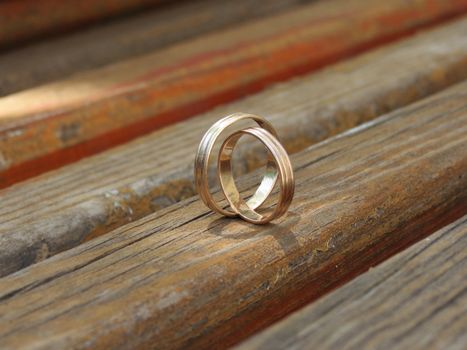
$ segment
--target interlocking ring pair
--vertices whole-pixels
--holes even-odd
[[[294,193],[294,173],[288,155],[278,139],[277,133],[273,126],[265,119],[256,115],[241,113],[235,113],[224,118],[213,124],[203,137],[199,146],[195,161],[194,172],[196,188],[203,202],[211,209],[228,217],[234,217],[239,216],[246,221],[256,224],[264,224],[285,214],[291,203]],[[236,144],[243,135],[250,135],[258,139],[268,150],[268,159],[266,167],[266,172],[259,186],[253,196],[246,201],[240,195],[233,177],[231,163],[231,158]],[[226,138],[219,151],[217,166],[217,172],[222,190],[230,206],[231,210],[224,209],[215,201],[209,189],[208,179],[209,161],[214,145],[223,131],[230,126],[242,120],[252,120],[259,126],[246,128],[233,133]],[[279,198],[276,207],[268,212],[261,214],[255,211],[262,205],[273,190],[278,179],[280,186]]]

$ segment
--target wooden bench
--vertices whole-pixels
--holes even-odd
[[[0,98],[0,222],[0,348],[226,348],[240,343],[239,348],[283,349],[294,348],[452,347],[465,345],[465,308],[452,308],[450,303],[465,304],[465,216],[467,212],[467,22],[467,1],[391,1],[380,3],[357,0],[306,1],[276,0],[255,7],[251,1],[152,2],[149,13],[132,13],[92,27],[81,27],[52,37],[24,44],[0,55],[0,86],[6,95]],[[193,186],[193,157],[203,133],[220,117],[240,111],[263,115],[277,128],[281,142],[290,154],[296,177],[295,198],[286,216],[262,227],[222,217],[205,208]],[[236,149],[233,163],[243,195],[251,194],[261,176],[267,153],[259,144],[247,140]],[[120,6],[147,6],[151,2],[127,1]],[[109,51],[97,49],[102,41],[108,40]],[[27,64],[29,57],[37,57],[37,65]],[[221,198],[213,175],[213,191]],[[103,17],[115,14],[101,9]],[[408,299],[414,304],[404,309]]]
[[[378,119],[332,140],[293,155],[297,185],[293,208],[288,216],[272,225],[256,227],[239,221],[221,218],[210,212],[194,197],[104,235],[48,260],[0,280],[0,339],[9,347],[26,347],[40,340],[47,347],[74,347],[85,342],[93,347],[148,346],[154,342],[163,348],[192,346],[209,347],[231,344],[346,281],[401,249],[438,229],[467,211],[467,156],[465,149],[467,138],[467,84],[463,83],[437,95]],[[254,177],[242,183],[247,188],[256,182]],[[127,337],[135,331],[138,337]]]
[[[272,88],[256,95],[225,106],[187,121],[153,133],[134,142],[80,162],[3,191],[0,197],[4,205],[0,210],[0,220],[4,223],[0,228],[0,276],[14,271],[81,243],[195,194],[192,179],[192,166],[196,147],[207,128],[221,116],[237,111],[247,111],[267,116],[278,129],[282,141],[289,151],[295,153],[315,143],[435,92],[467,77],[467,44],[463,34],[467,29],[467,20],[460,20],[442,28],[433,30],[344,62],[317,74],[312,74]],[[263,148],[238,150],[245,160],[238,168],[244,172],[251,171],[260,164],[259,160],[264,159]],[[169,159],[174,149],[182,151],[175,158]],[[439,42],[433,49],[433,41]],[[384,74],[389,69],[392,75]]]

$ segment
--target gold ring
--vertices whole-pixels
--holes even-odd
[[[294,179],[292,167],[288,156],[285,150],[278,140],[277,133],[273,127],[265,118],[251,114],[237,113],[228,116],[218,121],[206,132],[201,141],[195,159],[194,174],[196,187],[202,201],[211,209],[223,215],[230,217],[239,216],[250,223],[263,224],[283,215],[287,210],[292,200],[294,192]],[[253,196],[246,201],[241,198],[233,178],[231,163],[231,157],[238,140],[245,134],[251,135],[261,141],[268,151],[268,157],[265,175]],[[222,208],[215,201],[209,189],[208,178],[209,162],[213,148],[219,137],[226,128],[239,121],[248,119],[256,122],[259,127],[252,127],[237,131],[226,138],[220,149],[217,165],[217,172],[222,190],[233,211]],[[256,211],[265,201],[274,188],[279,177],[280,183],[279,199],[275,209],[269,211],[265,214],[261,214]]]
[[[234,217],[239,214],[222,208],[216,203],[209,189],[208,178],[209,162],[212,150],[218,138],[225,129],[234,124],[242,120],[253,120],[260,126],[272,134],[277,137],[277,133],[274,128],[267,120],[262,117],[250,114],[242,113],[236,113],[223,118],[212,125],[210,129],[206,132],[201,141],[195,159],[194,171],[195,185],[198,193],[203,202],[211,209],[223,215],[230,217]],[[273,189],[276,181],[272,183],[269,179],[262,182],[253,196],[247,202],[250,207],[254,209],[258,208],[267,198],[270,193]],[[277,173],[274,162],[268,161],[267,166],[267,172],[275,172]]]
[[[218,174],[223,192],[231,207],[240,217],[249,222],[256,224],[264,224],[272,220],[285,214],[292,201],[294,190],[294,178],[291,164],[288,156],[285,150],[278,140],[266,130],[256,127],[241,130],[230,135],[224,142],[221,147],[218,159]],[[253,209],[249,204],[249,202],[245,202],[239,193],[232,175],[231,162],[231,158],[236,144],[241,137],[246,134],[253,136],[260,140],[268,150],[270,159],[274,162],[278,170],[280,187],[279,200],[274,210],[270,210],[267,214],[260,214]],[[266,172],[261,183],[268,182],[273,188],[277,178],[277,171],[273,172],[267,171]]]

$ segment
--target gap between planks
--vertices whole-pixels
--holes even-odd
[[[467,77],[467,42],[463,33],[467,32],[467,20],[464,19],[347,61],[319,73],[279,85],[256,95],[154,133],[131,143],[0,192],[0,275],[5,275],[77,245],[117,227],[193,195],[192,163],[197,146],[203,134],[211,124],[224,115],[239,111],[250,112],[265,116],[277,127],[281,140],[289,152],[297,152],[312,144],[428,95]],[[264,154],[263,148],[242,147],[236,152],[243,161],[237,162],[236,167],[245,173],[257,167]]]
[[[467,140],[467,81],[433,96],[393,112],[291,156],[297,179],[296,195],[289,214],[273,224],[260,227],[209,213],[196,197],[144,218],[0,280],[0,346],[5,349],[26,347],[47,348],[133,348],[137,347],[182,348],[224,348],[239,341],[345,282],[392,255],[467,213],[467,155],[465,151]],[[252,189],[259,179],[255,176],[241,180],[244,189]]]

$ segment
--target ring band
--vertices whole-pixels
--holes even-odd
[[[242,113],[235,113],[219,120],[206,132],[201,141],[195,159],[194,170],[195,186],[203,202],[211,209],[225,216],[232,217],[239,216],[250,223],[259,224],[264,224],[285,214],[292,201],[295,186],[292,166],[286,151],[278,140],[277,132],[267,120],[259,116]],[[266,172],[259,186],[253,195],[246,201],[241,197],[233,178],[231,161],[234,149],[238,141],[244,135],[249,135],[258,139],[268,150],[268,157],[266,167]],[[229,135],[221,145],[217,160],[217,173],[223,193],[230,205],[230,210],[222,208],[214,199],[209,189],[208,179],[209,163],[214,146],[223,131],[232,125],[243,120],[252,120],[259,126],[242,129]],[[278,178],[280,185],[279,198],[276,207],[261,215],[256,211],[266,200],[274,188]]]
[[[291,164],[288,156],[285,150],[276,137],[264,129],[257,127],[253,127],[238,131],[230,135],[224,142],[221,147],[218,159],[218,174],[223,192],[231,207],[240,217],[249,222],[256,224],[264,224],[284,214],[290,205],[294,194],[294,178]],[[260,140],[268,150],[269,156],[277,168],[277,172],[271,172],[267,170],[263,178],[262,182],[274,187],[278,173],[280,188],[279,199],[275,209],[266,214],[260,214],[250,205],[250,201],[245,202],[239,193],[232,175],[231,160],[234,148],[240,138],[246,134],[250,135]]]
[[[206,132],[201,141],[195,158],[194,175],[196,188],[203,202],[211,209],[223,215],[230,217],[234,217],[239,214],[222,208],[216,203],[209,189],[208,179],[209,161],[212,150],[218,138],[225,129],[234,124],[242,120],[252,120],[277,138],[277,133],[272,125],[267,120],[262,117],[250,114],[242,113],[235,113],[224,118],[212,125],[210,129]],[[255,209],[259,207],[267,198],[270,193],[273,189],[277,178],[277,173],[274,162],[268,161],[266,168],[268,173],[272,172],[276,173],[275,179],[272,183],[269,179],[263,180],[255,193],[247,202],[250,208]]]

